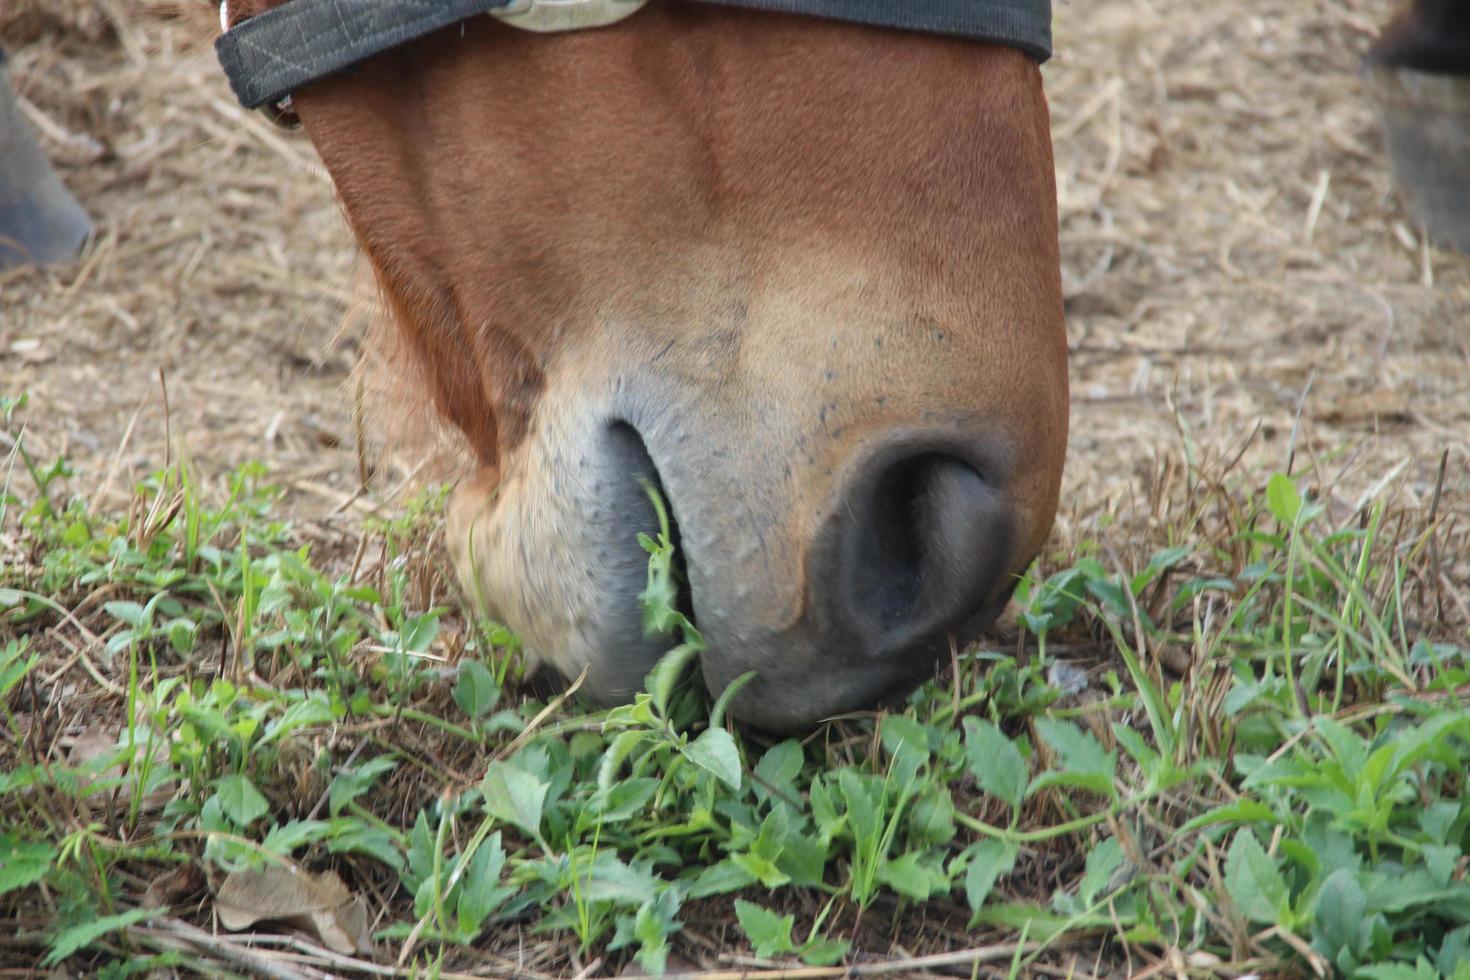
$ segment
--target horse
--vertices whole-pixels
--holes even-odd
[[[519,634],[526,649],[604,704],[629,700],[672,640],[646,630],[640,606],[649,559],[638,538],[660,527],[650,487],[672,512],[684,608],[707,640],[699,665],[713,693],[753,672],[730,706],[739,719],[787,731],[906,692],[993,621],[1047,538],[1057,510],[1067,440],[1069,396],[1052,148],[1040,63],[1050,51],[1048,0],[622,0],[466,2],[411,31],[392,0],[227,0],[218,48],[241,101],[305,126],[394,317],[405,357],[395,368],[462,438],[472,462],[448,504],[447,533],[455,569],[473,599]]]

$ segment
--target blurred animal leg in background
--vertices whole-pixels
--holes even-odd
[[[1436,242],[1470,253],[1470,0],[1414,0],[1387,25],[1364,59],[1364,78],[1378,108],[1396,181],[1406,196],[1415,219]]]
[[[44,154],[29,124],[23,117],[4,68],[4,51],[0,48],[0,269],[30,262],[46,264],[74,258],[91,232],[91,223],[84,209],[64,186]]]

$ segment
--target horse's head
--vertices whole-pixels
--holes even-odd
[[[518,32],[487,17],[429,36],[294,93],[294,107],[327,166],[437,411],[467,437],[479,469],[458,488],[449,511],[453,555],[462,580],[541,657],[571,676],[589,667],[585,691],[605,700],[628,699],[671,640],[643,634],[639,601],[648,561],[636,534],[655,530],[654,512],[639,478],[657,484],[675,516],[692,615],[710,643],[701,665],[712,690],[755,669],[732,711],[766,727],[791,728],[914,685],[956,637],[962,643],[994,616],[1047,535],[1056,507],[1067,426],[1067,384],[1049,120],[1035,61],[1010,48],[792,16],[658,2],[613,28],[546,36]]]

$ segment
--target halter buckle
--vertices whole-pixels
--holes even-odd
[[[493,9],[488,13],[510,26],[540,33],[562,32],[603,27],[623,19],[643,7],[648,0],[513,0],[508,5]]]

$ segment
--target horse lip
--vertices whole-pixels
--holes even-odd
[[[930,670],[911,671],[896,663],[879,661],[855,665],[844,664],[833,674],[818,679],[811,670],[800,675],[765,676],[758,673],[733,699],[730,706],[731,715],[762,730],[778,734],[795,734],[809,731],[822,721],[851,711],[865,709],[890,698],[902,696],[929,676]],[[710,664],[705,663],[705,683],[716,696],[735,677],[711,676]]]

